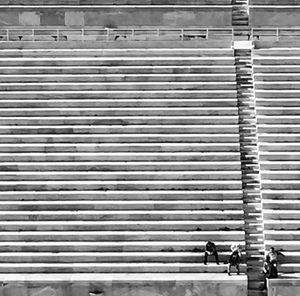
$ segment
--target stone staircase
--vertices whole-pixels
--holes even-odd
[[[0,50],[0,125],[0,209],[0,273],[178,273],[222,273],[226,271],[226,263],[231,243],[245,245],[238,119],[235,73],[235,61],[232,48],[162,48],[158,47],[113,49],[85,48],[29,48],[24,49],[11,48]],[[207,240],[216,241],[222,264],[203,265],[203,248]]]
[[[296,48],[274,48],[270,49],[258,49],[254,51],[254,63],[258,118],[258,128],[261,170],[265,233],[265,244],[267,248],[273,246],[284,253],[286,257],[279,257],[279,272],[286,275],[300,272],[300,264],[299,249],[300,245],[299,234],[300,225],[299,206],[299,172],[300,168],[299,157],[300,153],[299,134],[299,94],[300,72],[300,50]]]
[[[257,125],[255,98],[253,84],[252,49],[252,42],[247,42],[247,44],[242,46],[237,42],[235,46],[236,71],[237,75],[237,91],[239,111],[240,146],[241,152],[243,191],[245,226],[245,236],[247,265],[248,287],[248,296],[267,295],[262,291],[263,281],[262,270],[264,255],[264,240],[263,225],[260,170],[258,152]]]

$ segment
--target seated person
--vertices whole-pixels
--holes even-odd
[[[275,251],[274,247],[271,247],[269,252],[267,253],[265,261],[268,263],[275,263],[277,266],[278,260],[278,255],[285,256],[279,251]]]
[[[232,266],[236,267],[238,276],[240,273],[240,267],[239,267],[241,260],[241,256],[240,245],[232,245],[231,247],[231,251],[232,251],[228,261],[228,275],[231,275],[231,268]]]
[[[204,255],[204,264],[207,265],[208,257],[209,256],[215,256],[216,263],[219,265],[219,262],[218,253],[216,249],[216,247],[214,243],[210,241],[208,241],[205,246]]]

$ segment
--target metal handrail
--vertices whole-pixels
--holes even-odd
[[[0,41],[41,41],[38,37],[50,37],[54,41],[66,41],[73,36],[77,36],[82,42],[89,36],[103,37],[103,41],[112,41],[116,40],[116,36],[127,38],[128,36],[132,40],[139,41],[138,36],[155,36],[161,40],[164,37],[173,36],[176,41],[176,39],[185,40],[196,38],[202,38],[207,40],[211,34],[215,36],[233,36],[234,32],[234,28],[212,28],[194,27],[186,28],[168,27],[152,28],[148,27],[144,28],[143,27],[129,28],[108,28],[90,27],[86,28],[29,28],[31,29],[23,28],[12,28],[0,29]]]
[[[222,28],[206,27],[188,27],[184,28],[176,27],[130,27],[108,28],[101,27],[67,28],[62,27],[58,28],[43,28],[6,28],[0,29],[0,41],[55,41],[57,42],[62,41],[79,40],[83,41],[90,40],[89,37],[93,37],[98,41],[114,41],[122,38],[127,40],[140,41],[140,37],[164,40],[164,36],[168,40],[185,40],[202,39],[206,40],[215,38],[219,36],[223,36],[234,39],[234,36],[240,33],[248,35],[248,39],[255,40],[265,37],[274,37],[274,39],[278,41],[281,37],[300,37],[300,27],[264,27],[244,29],[236,29],[229,27]]]

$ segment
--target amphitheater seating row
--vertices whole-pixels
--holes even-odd
[[[95,5],[99,6],[104,5],[160,5],[231,5],[232,0],[138,0],[80,0],[1,0],[0,5],[22,5],[26,6],[39,5],[46,5],[44,6],[53,5],[59,6],[66,5]]]
[[[267,248],[273,246],[284,253],[286,257],[280,258],[281,264],[279,271],[285,273],[300,273],[300,255],[299,251],[300,245],[300,209],[299,196],[300,190],[299,181],[300,171],[299,110],[300,70],[300,50],[288,48],[275,48],[273,49],[257,49],[254,53],[254,60],[256,95],[258,118],[258,130],[260,153],[260,161],[262,181],[262,190],[264,214],[265,236],[265,243]]]
[[[4,49],[0,51],[0,161],[0,230],[0,272],[11,273],[24,272],[28,273],[125,272],[181,272],[225,272],[231,244],[238,243],[244,246],[244,221],[241,183],[238,118],[233,50],[229,48],[217,49],[182,48],[114,49]],[[203,265],[203,248],[207,240],[214,240],[218,247],[222,264]]]

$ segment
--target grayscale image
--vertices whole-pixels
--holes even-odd
[[[0,0],[0,296],[300,296],[300,0]]]

